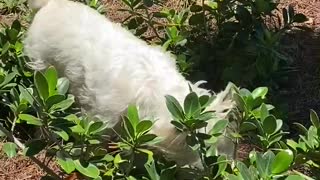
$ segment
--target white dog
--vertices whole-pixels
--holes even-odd
[[[118,123],[125,112],[128,104],[136,104],[139,108],[139,113],[142,118],[156,120],[151,132],[165,139],[159,146],[171,155],[178,163],[183,164],[187,163],[192,164],[199,160],[196,154],[190,149],[185,146],[185,136],[176,132],[175,128],[170,122],[172,118],[166,106],[165,95],[173,95],[181,104],[189,91],[188,84],[191,84],[193,90],[199,95],[210,95],[209,91],[198,87],[201,83],[192,84],[181,75],[176,67],[175,60],[169,53],[162,51],[160,47],[151,46],[136,37],[119,25],[110,21],[94,10],[82,4],[66,0],[29,0],[31,7],[38,10],[30,27],[25,40],[25,52],[33,61],[31,66],[38,71],[50,65],[55,66],[59,72],[69,78],[71,85],[70,91],[76,96],[81,106],[88,112],[104,120],[112,127]],[[207,110],[215,110],[220,118],[224,118],[233,105],[231,101],[225,99],[230,90],[230,85],[226,90],[220,93]],[[233,145],[229,143],[223,150],[229,154],[233,152]],[[208,128],[212,128],[214,121],[209,123]],[[225,147],[226,142],[220,144]]]

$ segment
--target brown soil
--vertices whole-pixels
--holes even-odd
[[[285,5],[292,4],[297,11],[305,14],[309,17],[309,21],[305,24],[313,30],[312,32],[296,33],[292,33],[290,42],[296,44],[299,48],[293,50],[296,56],[294,65],[296,70],[294,75],[288,80],[291,82],[288,87],[282,87],[283,91],[279,92],[284,95],[289,104],[289,121],[296,121],[308,119],[309,109],[313,108],[318,112],[320,112],[320,77],[319,73],[320,61],[320,1],[316,0],[282,0],[282,4]],[[46,173],[29,159],[23,156],[19,155],[15,158],[9,159],[1,152],[1,143],[0,146],[0,180],[36,180],[41,178]],[[119,0],[103,0],[107,10],[107,16],[116,22],[121,22],[126,18],[128,14],[116,10],[124,6]],[[245,159],[250,151],[256,147],[250,144],[241,144],[239,148],[238,155],[240,159]],[[0,15],[0,23],[10,24],[17,16],[13,14],[7,15]],[[59,174],[60,172],[59,167],[52,161],[49,162],[49,167]],[[178,7],[178,1],[170,0],[166,4],[167,7]],[[44,153],[42,153],[36,157],[41,160],[46,159]],[[73,180],[77,179],[75,174],[65,179]]]

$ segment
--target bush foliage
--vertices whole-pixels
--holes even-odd
[[[84,179],[148,179],[152,180],[177,179],[277,179],[295,180],[311,179],[310,174],[306,175],[298,171],[301,166],[311,170],[315,177],[319,174],[320,123],[317,113],[310,110],[310,121],[312,125],[308,128],[301,124],[295,123],[300,132],[299,137],[290,139],[283,127],[284,122],[274,114],[275,107],[266,101],[269,89],[265,86],[250,90],[234,86],[232,95],[237,107],[230,112],[230,120],[219,120],[212,129],[205,133],[198,131],[207,125],[207,121],[215,117],[214,112],[205,112],[205,108],[215,97],[204,96],[198,97],[191,89],[183,104],[179,104],[174,96],[166,95],[167,107],[173,118],[172,123],[178,131],[187,133],[187,145],[199,154],[203,169],[187,166],[182,167],[166,159],[151,148],[153,144],[160,142],[162,138],[150,133],[154,121],[140,119],[136,105],[129,105],[128,112],[123,118],[121,132],[114,132],[108,128],[104,122],[81,113],[75,102],[75,97],[68,93],[69,83],[67,78],[59,76],[53,66],[42,72],[33,72],[24,65],[29,59],[23,55],[23,46],[22,41],[25,29],[17,19],[9,26],[4,26],[0,34],[0,89],[1,103],[0,136],[7,139],[2,149],[9,158],[16,157],[18,149],[49,173],[44,178],[58,179],[62,178],[34,157],[43,151],[55,160],[65,174],[80,173]],[[258,86],[257,81],[266,81],[271,80],[288,65],[288,60],[279,47],[282,36],[297,23],[303,22],[307,19],[303,14],[295,13],[292,7],[282,10],[281,22],[277,27],[267,23],[269,18],[274,18],[277,4],[270,0],[181,1],[184,5],[177,9],[163,9],[156,12],[152,7],[161,6],[161,2],[150,0],[122,0],[126,8],[118,10],[129,12],[129,16],[124,23],[135,35],[163,46],[164,49],[172,51],[177,57],[177,62],[182,72],[193,76],[200,69],[205,73],[206,79],[217,78],[242,84],[244,80],[251,86]],[[235,158],[241,142],[245,140],[255,144],[259,148],[251,151],[247,159],[229,159],[224,155],[217,155],[216,145],[218,138],[226,135],[235,145]],[[1,8],[8,12],[19,11],[20,5],[24,5],[24,1],[18,2],[5,1]],[[96,0],[83,2],[103,13],[103,6]],[[116,138],[108,136],[116,133]],[[147,34],[153,34],[150,40]]]

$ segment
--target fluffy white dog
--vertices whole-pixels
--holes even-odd
[[[94,10],[82,4],[66,0],[29,0],[31,7],[38,10],[30,27],[25,40],[25,52],[33,61],[31,66],[36,70],[40,70],[50,65],[55,66],[59,72],[69,78],[71,85],[70,90],[77,98],[81,106],[88,112],[104,120],[113,128],[121,119],[121,115],[126,112],[127,104],[136,104],[139,108],[139,113],[142,118],[157,120],[153,126],[152,133],[164,138],[164,142],[158,145],[163,149],[175,160],[182,165],[186,163],[193,164],[199,160],[196,154],[185,145],[185,136],[176,132],[175,128],[170,122],[172,118],[166,106],[165,95],[173,95],[181,104],[189,91],[188,84],[191,84],[193,90],[199,95],[210,95],[209,91],[198,87],[201,83],[192,84],[181,75],[176,67],[175,60],[170,54],[157,47],[151,46],[136,37],[119,25],[110,21]],[[231,84],[226,90],[220,93],[207,110],[215,110],[220,118],[224,118],[233,105],[230,100],[225,100],[230,90]],[[222,150],[228,154],[233,152],[232,144],[224,141],[219,145],[224,146]],[[209,123],[208,128],[212,128],[214,121]]]

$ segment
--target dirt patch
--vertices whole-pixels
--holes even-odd
[[[0,143],[0,179],[3,180],[36,180],[41,179],[41,177],[46,175],[46,173],[37,165],[27,157],[26,157],[22,155],[20,151],[17,156],[13,158],[9,158],[3,153],[2,148],[3,143]],[[45,164],[51,169],[55,172],[63,177],[63,175],[60,170],[58,166],[51,158],[47,157],[46,158],[45,152],[41,152],[35,157]]]
[[[302,0],[283,0],[282,4],[287,5],[291,4],[297,12],[305,14],[310,19],[304,25],[310,28],[311,31],[291,31],[286,38],[287,44],[293,48],[287,52],[294,56],[293,71],[290,75],[288,81],[288,86],[282,88],[278,93],[281,93],[281,101],[288,103],[288,123],[295,122],[300,122],[304,124],[309,124],[309,110],[313,109],[320,114],[320,37],[320,1]]]

